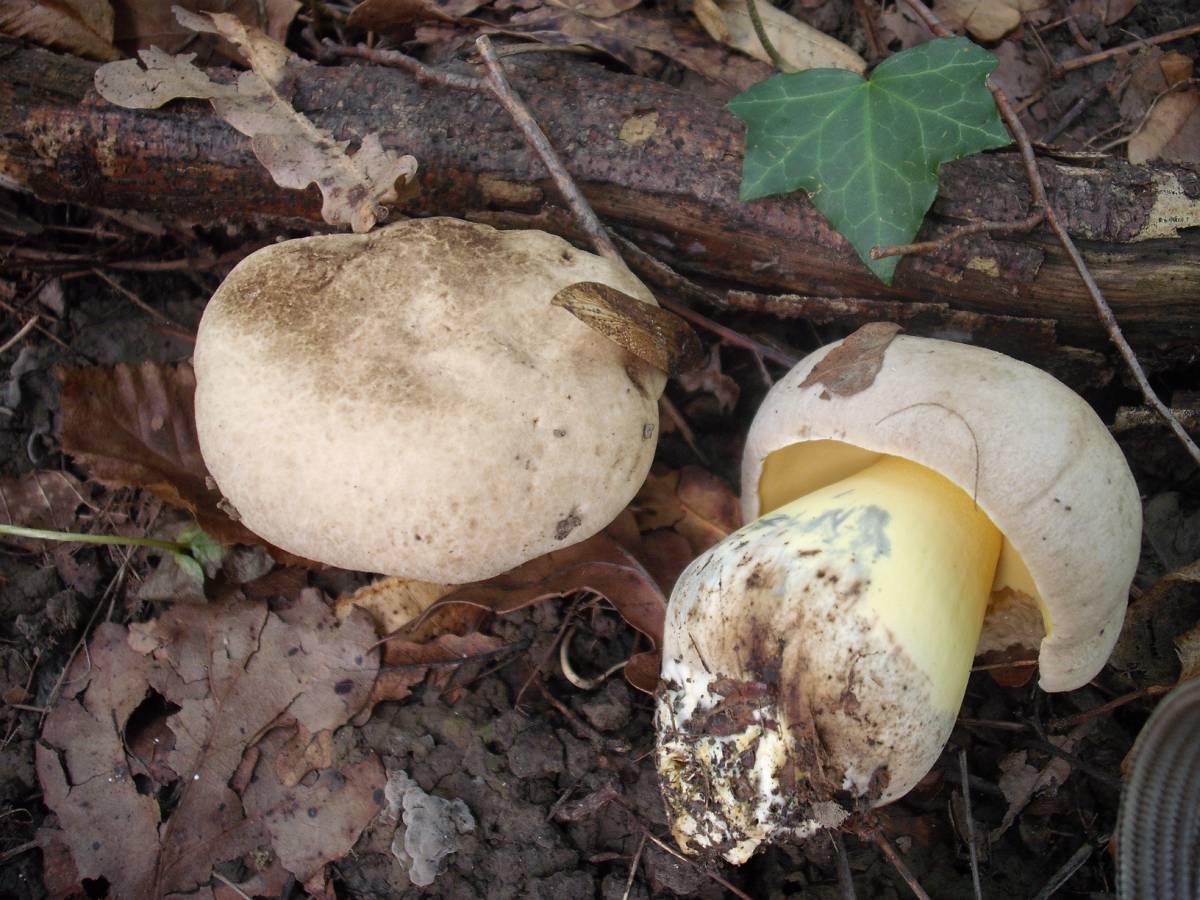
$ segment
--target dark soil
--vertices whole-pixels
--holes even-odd
[[[334,884],[343,897],[537,898],[570,900],[731,896],[716,875],[756,898],[840,897],[837,843],[828,835],[762,852],[739,870],[678,859],[667,831],[653,763],[652,701],[615,675],[594,691],[580,691],[561,676],[554,642],[572,601],[544,604],[484,626],[506,641],[529,640],[531,649],[501,664],[479,663],[440,672],[406,701],[383,703],[363,728],[343,728],[335,738],[342,759],[376,751],[390,774],[403,772],[424,795],[463,802],[473,825],[439,837],[440,871],[430,886],[413,886],[409,867],[394,854],[397,820],[380,817],[352,853],[335,865]],[[1153,610],[1136,610],[1113,663],[1090,687],[1064,695],[1044,695],[1033,681],[1007,688],[985,671],[973,674],[960,723],[941,762],[909,797],[879,812],[879,828],[926,891],[935,898],[972,897],[968,840],[977,845],[983,898],[1042,897],[1060,874],[1065,880],[1056,897],[1114,897],[1111,837],[1117,813],[1122,763],[1155,701],[1138,700],[1078,725],[1054,724],[1142,686],[1171,682],[1179,673],[1171,639],[1200,618],[1200,589],[1185,584],[1161,594]],[[154,273],[104,269],[145,306],[94,275],[89,264],[5,256],[12,247],[138,260],[198,258],[276,236],[277,231],[197,229],[175,234],[73,208],[43,206],[28,198],[0,190],[0,341],[8,338],[36,312],[40,325],[0,357],[0,479],[39,469],[74,470],[56,442],[56,367],[186,359],[203,304],[224,271],[203,266]],[[0,545],[0,897],[46,897],[42,852],[31,845],[46,816],[32,760],[42,712],[78,645],[95,622],[147,619],[157,608],[141,587],[157,566],[154,553],[74,547],[31,550]],[[1200,557],[1200,482],[1164,429],[1148,427],[1120,435],[1145,498],[1146,538],[1137,588],[1144,591],[1165,574]],[[667,392],[688,417],[712,471],[733,480],[741,434],[764,389],[752,359],[734,349],[724,369],[743,389],[733,414],[722,414],[710,395],[670,386]],[[67,530],[155,532],[180,516],[137,492],[92,489]],[[872,840],[849,835],[840,839],[858,897],[909,897],[905,881]],[[611,611],[589,609],[574,643],[580,667],[595,673],[628,655],[634,636]],[[1001,777],[1022,765],[1043,771],[1058,760],[1060,785],[1038,793],[1006,826]],[[728,324],[804,350],[840,334],[744,315]],[[1194,21],[1190,0],[1144,3],[1123,26],[1151,35]],[[1046,125],[1107,74],[1097,69],[1062,83],[1037,116]],[[1115,105],[1103,98],[1066,133],[1076,143],[1114,121]],[[360,575],[328,572],[308,576],[333,598],[362,582]],[[672,466],[697,460],[677,433],[664,439],[659,458]],[[1116,385],[1095,400],[1109,413],[1134,395]],[[1000,670],[1009,685],[1024,670]]]

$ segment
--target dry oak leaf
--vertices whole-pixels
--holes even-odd
[[[936,0],[933,11],[946,22],[964,26],[974,38],[984,41],[997,41],[1020,24],[1023,18],[1031,13],[1035,13],[1053,6],[1053,0]]]
[[[61,446],[94,480],[111,487],[139,487],[167,502],[190,511],[207,534],[224,543],[265,543],[221,509],[223,498],[213,486],[201,455],[194,420],[195,376],[190,364],[169,365],[145,362],[135,367],[121,364],[113,368],[60,369]],[[308,563],[267,545],[274,557],[304,565]]]
[[[57,0],[51,3],[44,0],[0,0],[0,32],[96,60],[107,61],[119,59],[122,54],[114,45],[114,10],[107,0]]]
[[[871,387],[882,366],[886,350],[894,338],[903,329],[894,323],[879,322],[866,324],[851,334],[837,347],[817,363],[799,387],[820,385],[824,388],[820,399],[831,399],[831,395],[851,396]]]
[[[98,67],[93,81],[99,94],[113,104],[134,109],[155,109],[176,98],[209,99],[217,115],[251,140],[252,150],[280,187],[303,190],[315,182],[323,196],[322,217],[332,225],[350,225],[355,232],[369,232],[381,215],[380,205],[396,200],[396,180],[410,181],[416,171],[416,159],[384,149],[376,132],[363,136],[357,153],[348,153],[349,141],[339,141],[290,105],[277,89],[284,76],[280,54],[287,50],[267,51],[269,39],[230,16],[197,17],[179,10],[180,22],[197,22],[245,48],[255,71],[242,72],[231,85],[215,82],[193,64],[194,54],[172,56],[154,47],[140,51],[141,62],[128,59]],[[289,54],[288,66],[304,64]]]
[[[179,603],[157,619],[125,629],[108,623],[99,629],[87,655],[78,657],[65,683],[70,687],[48,715],[37,753],[38,771],[48,805],[57,815],[81,878],[108,878],[114,897],[156,897],[195,890],[210,881],[213,866],[258,849],[278,855],[298,837],[285,823],[254,814],[233,785],[245,759],[259,758],[252,745],[273,729],[302,729],[314,735],[345,725],[368,700],[378,665],[373,628],[365,615],[357,613],[338,624],[316,591],[305,591],[295,602],[272,609],[235,598],[203,605]],[[136,764],[124,739],[131,715],[152,690],[178,709],[166,719],[175,741],[158,771],[175,773],[179,780],[143,795],[133,781]],[[154,795],[163,787],[174,787],[175,805],[164,822]],[[355,800],[359,832],[378,811]],[[293,875],[310,879],[310,854],[293,856],[306,861]],[[292,827],[304,833],[311,825],[297,821]]]
[[[152,45],[169,54],[184,50],[197,53],[201,62],[207,63],[215,50],[226,57],[238,59],[225,42],[197,39],[196,33],[178,20],[174,11],[178,8],[193,13],[213,12],[231,15],[263,32],[273,40],[282,42],[293,19],[301,7],[299,0],[179,0],[174,4],[160,0],[115,0],[116,19],[114,42],[129,56]]]
[[[722,540],[741,525],[740,503],[733,492],[720,478],[697,466],[686,466],[679,470],[658,474],[651,471],[632,504],[641,531],[665,528],[673,529],[686,539],[694,555],[698,555]]]

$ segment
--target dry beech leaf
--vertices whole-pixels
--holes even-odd
[[[349,27],[385,33],[399,30],[414,22],[435,21],[454,23],[471,14],[484,4],[478,0],[364,0],[352,9],[347,21]]]
[[[93,78],[98,93],[112,104],[135,109],[157,108],[176,98],[209,99],[217,115],[250,139],[253,152],[279,186],[301,190],[316,182],[323,198],[322,215],[328,224],[349,225],[356,232],[368,232],[379,218],[379,206],[397,199],[396,180],[410,181],[416,170],[416,159],[385,150],[374,132],[363,137],[357,152],[348,154],[349,141],[339,141],[298,112],[274,88],[282,78],[278,52],[266,51],[268,38],[227,16],[206,16],[212,30],[249,48],[250,62],[263,66],[263,71],[242,72],[233,84],[216,83],[192,63],[195,54],[169,55],[154,47],[140,51],[141,65],[135,59],[101,65]],[[196,18],[180,10],[182,22]]]
[[[851,48],[772,5],[759,2],[758,9],[764,30],[780,55],[796,70],[819,68],[839,68],[861,73],[866,70],[866,62]],[[696,0],[692,11],[712,38],[764,62],[771,62],[751,22],[746,0]]]
[[[1134,164],[1142,164],[1156,160],[1184,163],[1200,163],[1200,92],[1193,89],[1169,93],[1159,98],[1140,129],[1128,141],[1128,160]]]
[[[108,61],[120,59],[123,54],[113,45],[114,27],[114,12],[107,0],[58,0],[54,3],[43,0],[0,0],[0,32],[95,60]]]
[[[633,505],[639,528],[644,531],[662,528],[672,528],[686,539],[694,554],[698,555],[722,540],[741,525],[740,504],[733,492],[720,478],[697,466],[686,466],[682,469],[659,475],[652,472],[633,501]]]
[[[178,603],[158,619],[126,628],[110,623],[99,626],[86,654],[78,656],[64,683],[64,693],[47,717],[37,752],[37,768],[47,805],[55,812],[80,878],[107,878],[113,897],[157,897],[193,891],[210,880],[214,865],[266,847],[304,881],[349,846],[379,810],[374,791],[382,787],[382,769],[375,760],[339,772],[321,771],[305,788],[276,780],[273,754],[259,754],[253,746],[271,731],[284,742],[298,729],[315,736],[343,726],[368,702],[378,666],[373,627],[363,613],[337,623],[316,591],[306,591],[294,602],[269,610],[265,604],[231,600],[202,605]],[[124,739],[132,716],[152,690],[178,709],[166,718],[174,744],[147,770]],[[163,822],[154,795],[168,788],[178,800]],[[132,775],[173,777],[142,794]],[[314,833],[326,830],[324,846],[316,847]],[[327,818],[321,803],[334,809]]]
[[[549,4],[562,7],[592,18],[609,18],[637,7],[642,0],[548,0]]]
[[[68,531],[74,526],[76,508],[86,500],[86,488],[72,474],[56,470],[39,470],[14,478],[0,479],[0,523],[33,528]],[[1,541],[32,550],[47,550],[47,542],[31,539],[0,535]]]
[[[165,53],[175,53],[181,50],[197,53],[199,60],[205,64],[214,56],[214,50],[225,56],[233,57],[228,44],[208,39],[197,39],[196,33],[181,23],[174,12],[179,9],[194,13],[210,12],[228,14],[254,27],[280,43],[285,40],[289,26],[302,5],[298,0],[179,0],[175,4],[161,0],[114,0],[117,16],[114,42],[129,56],[152,45]]]
[[[430,606],[431,613],[444,606],[459,604],[499,614],[511,613],[542,601],[588,591],[605,597],[628,624],[649,638],[656,650],[635,655],[626,668],[626,677],[634,687],[652,694],[657,684],[659,656],[667,600],[654,579],[632,554],[606,533],[602,532],[583,542],[537,558],[495,578],[461,587]]]
[[[819,385],[825,387],[821,399],[830,399],[830,395],[849,396],[856,394],[871,386],[882,366],[885,352],[896,335],[903,329],[894,323],[879,322],[866,324],[851,334],[836,348],[815,365],[800,387]]]
[[[1053,6],[1053,0],[935,0],[934,13],[947,22],[963,26],[976,38],[983,41],[997,41],[1020,24],[1023,18],[1031,13],[1035,13]]]
[[[720,86],[713,94],[729,97],[772,75],[774,68],[714,41],[694,24],[679,17],[669,17],[657,12],[636,8],[608,19],[598,20],[571,10],[546,5],[516,14],[503,26],[492,26],[493,30],[517,35],[555,46],[587,46],[603,52],[622,62],[636,74],[654,77],[662,67],[658,53]]]
[[[564,308],[590,327],[651,366],[670,375],[695,368],[703,358],[699,340],[685,320],[668,311],[641,301],[605,284],[593,282],[579,282],[560,290],[552,299],[552,304]]]
[[[259,538],[220,510],[220,492],[208,486],[209,477],[201,455],[194,422],[195,376],[189,363],[175,366],[145,362],[136,367],[122,364],[112,369],[60,369],[61,441],[64,451],[85,468],[93,479],[110,487],[141,487],[170,504],[189,510],[208,534],[225,543],[263,543]]]

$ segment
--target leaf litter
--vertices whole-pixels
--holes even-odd
[[[234,128],[251,139],[252,150],[279,186],[301,190],[315,182],[323,197],[322,216],[329,224],[350,226],[354,232],[368,232],[381,217],[380,205],[397,200],[396,180],[410,181],[416,173],[416,159],[384,149],[377,132],[362,136],[357,151],[350,153],[350,140],[339,141],[295,109],[281,92],[292,69],[309,65],[259,31],[226,14],[195,15],[176,8],[179,21],[196,31],[218,33],[240,48],[253,70],[241,73],[232,84],[216,82],[194,64],[195,54],[171,55],[153,47],[138,52],[141,62],[126,59],[97,68],[94,81],[97,92],[109,102],[132,109],[153,109],[178,98],[209,99],[215,112]]]
[[[98,627],[86,655],[75,659],[60,699],[47,717],[37,752],[37,767],[47,806],[57,815],[65,843],[81,878],[104,878],[118,897],[154,897],[193,891],[209,882],[215,865],[264,853],[317,893],[325,893],[323,866],[345,854],[382,805],[383,768],[373,754],[353,762],[334,763],[329,736],[367,705],[378,667],[374,630],[367,615],[357,612],[338,623],[315,589],[273,608],[234,597],[204,605],[179,603],[154,620],[125,627],[108,622]],[[149,758],[134,753],[148,745],[125,740],[132,717],[148,698],[158,698],[168,709]],[[288,744],[313,750],[299,757],[282,751]]]

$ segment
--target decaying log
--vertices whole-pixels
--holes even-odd
[[[677,269],[744,291],[740,305],[786,314],[778,301],[762,295],[826,295],[938,305],[966,313],[1043,320],[1059,343],[1108,352],[1107,340],[1077,277],[1050,234],[971,237],[936,256],[903,260],[893,288],[879,283],[801,195],[742,204],[737,195],[742,149],[742,127],[722,107],[665,86],[560,54],[525,54],[507,63],[512,79],[602,219]],[[153,111],[126,110],[107,103],[92,88],[93,63],[0,41],[0,184],[31,191],[43,199],[155,212],[189,221],[260,218],[319,220],[319,194],[278,188],[252,156],[247,141],[214,116],[206,102],[181,101]],[[342,139],[380,131],[384,145],[416,156],[421,166],[415,192],[400,209],[409,214],[535,213],[555,197],[539,165],[503,111],[489,97],[420,84],[405,72],[366,66],[312,67],[298,77],[293,105]],[[1181,166],[1134,167],[1115,160],[1090,168],[1042,161],[1042,173],[1062,221],[1078,241],[1135,349],[1161,360],[1185,360],[1200,342],[1200,210],[1200,172]],[[1014,154],[995,153],[945,166],[939,199],[924,233],[930,236],[970,218],[1017,219],[1028,213],[1026,179]],[[644,117],[636,143],[621,140],[622,124],[635,115]]]

